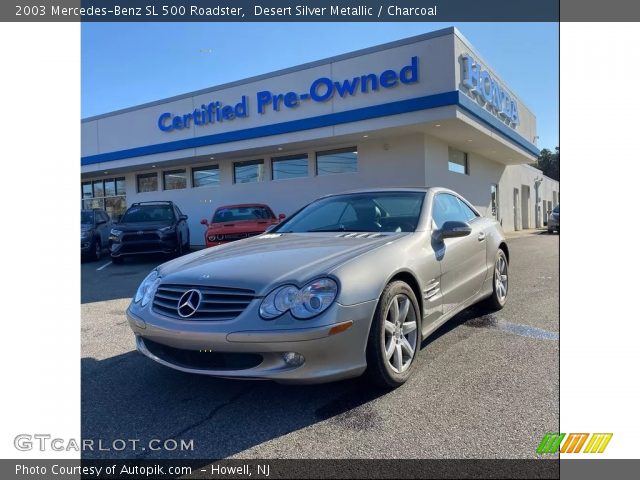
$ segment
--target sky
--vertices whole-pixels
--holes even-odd
[[[83,118],[217,85],[444,28],[453,25],[449,23],[379,23],[82,23],[81,62],[81,105]],[[559,143],[559,29],[557,23],[455,23],[456,27],[476,48],[494,70],[537,116],[538,147],[553,150]]]

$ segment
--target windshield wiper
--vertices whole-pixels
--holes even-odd
[[[341,226],[337,228],[320,228],[307,230],[307,232],[344,232],[345,230],[344,226]]]

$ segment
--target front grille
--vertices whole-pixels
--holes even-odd
[[[230,320],[240,315],[254,298],[255,292],[251,290],[222,287],[165,284],[164,284],[158,287],[153,302],[153,308],[156,312],[169,317],[182,320],[198,320],[211,321]],[[202,299],[195,313],[187,318],[181,317],[178,313],[178,303],[183,294],[192,289],[197,289],[202,295]]]
[[[156,233],[144,233],[140,234],[136,233],[128,233],[123,235],[122,240],[123,242],[130,241],[156,241],[160,239],[159,235]]]
[[[210,242],[219,241],[231,241],[238,240],[255,236],[256,236],[261,234],[265,232],[246,232],[242,233],[234,233],[215,235],[211,235],[207,237]]]
[[[242,370],[256,367],[262,363],[263,358],[260,354],[242,353],[228,353],[212,351],[206,349],[201,351],[180,349],[157,343],[148,339],[143,339],[144,344],[149,352],[161,359],[175,365],[187,368],[206,370]]]

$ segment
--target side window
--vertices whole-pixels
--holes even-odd
[[[339,223],[344,224],[352,223],[357,221],[357,215],[355,210],[351,204],[348,204],[344,210],[338,221]]]
[[[465,216],[466,218],[465,222],[469,222],[478,217],[477,216],[476,213],[464,202],[459,199],[457,199],[460,205],[460,208],[462,212]]]
[[[99,220],[104,222],[108,222],[109,220],[109,219],[108,215],[104,212],[99,212]]]
[[[435,196],[432,211],[432,218],[437,228],[441,228],[446,221],[460,221],[465,222],[469,221],[468,214],[463,208],[463,206],[456,196],[444,193],[440,193]],[[465,204],[464,208],[475,217],[475,215]]]

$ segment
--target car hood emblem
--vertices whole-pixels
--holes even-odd
[[[195,289],[190,289],[183,294],[180,299],[178,303],[177,313],[183,318],[187,318],[192,316],[197,310],[200,305],[202,299],[202,295],[200,291]]]

